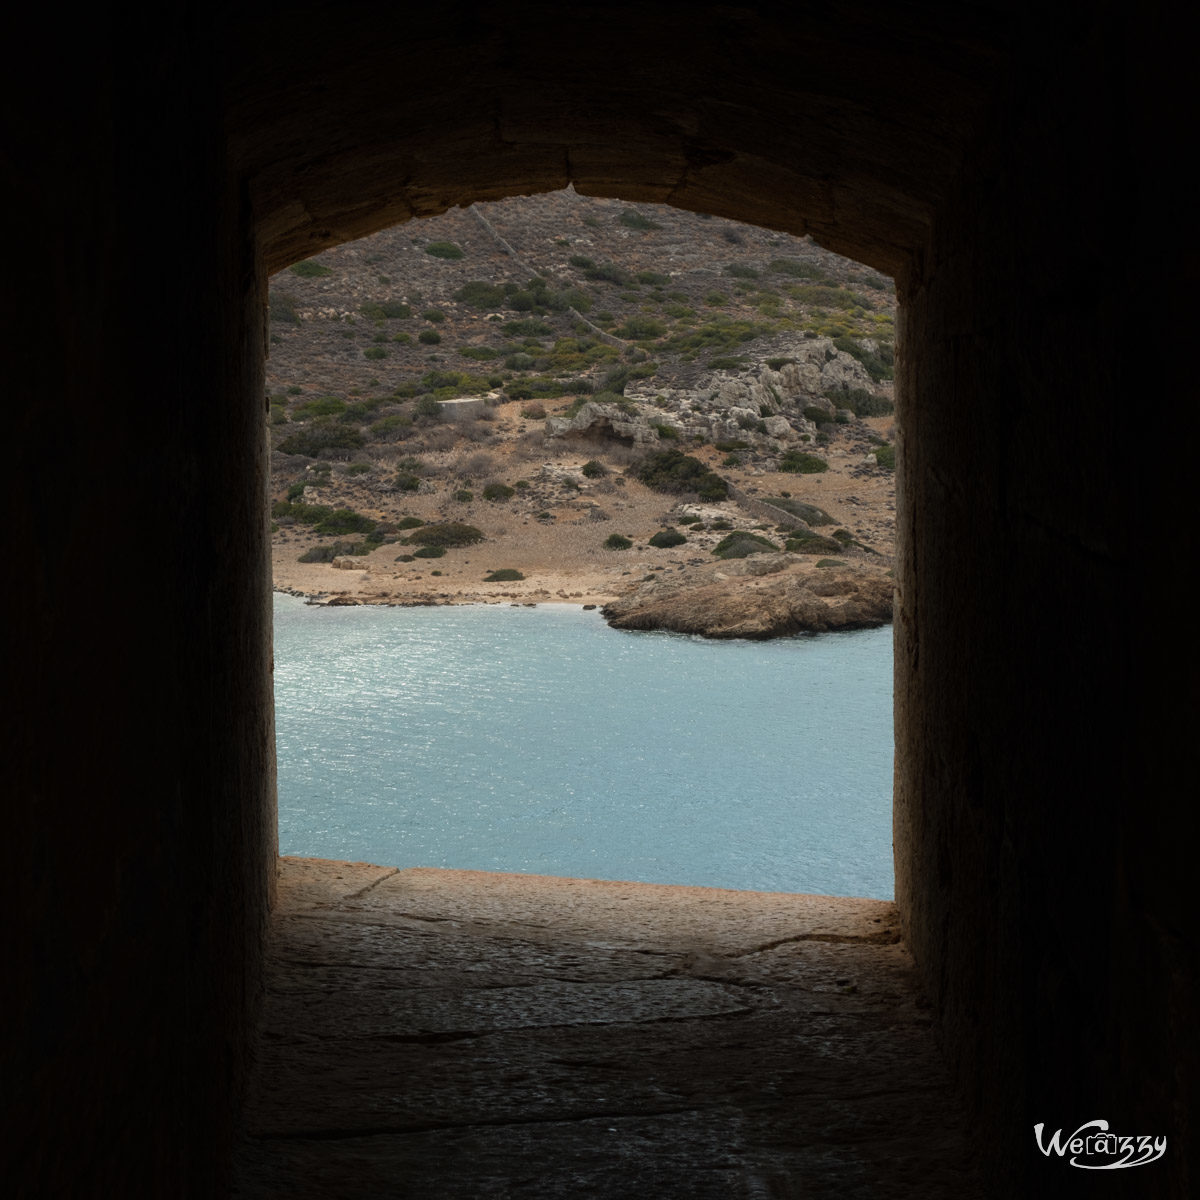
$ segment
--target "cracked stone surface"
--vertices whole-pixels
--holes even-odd
[[[429,869],[406,870],[321,860],[284,859],[271,941],[268,991],[239,1162],[239,1197],[407,1197],[432,1200],[484,1197],[731,1198],[977,1196],[981,1187],[892,905],[887,902]]]

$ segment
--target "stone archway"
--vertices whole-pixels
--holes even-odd
[[[1080,1111],[1183,1139],[1196,1101],[1196,941],[1180,915],[1188,834],[1176,791],[1196,706],[1191,660],[1168,635],[1160,614],[1188,611],[1182,575],[1153,580],[1139,565],[1194,557],[1195,533],[1141,520],[1122,500],[1120,438],[1129,395],[1189,395],[1184,359],[1146,359],[1127,339],[1127,298],[1161,291],[1183,311],[1182,259],[1194,239],[1173,165],[1154,152],[1188,76],[1164,4],[1130,22],[1110,9],[983,8],[933,2],[899,8],[871,1],[779,16],[757,7],[645,8],[448,5],[414,12],[367,4],[160,13],[155,55],[106,13],[80,16],[67,40],[48,11],[28,45],[57,47],[57,70],[15,75],[14,193],[21,215],[7,264],[27,327],[13,358],[11,392],[21,396],[18,463],[0,482],[24,589],[5,635],[10,677],[23,683],[6,771],[14,799],[19,960],[32,964],[13,987],[28,1100],[12,1132],[26,1149],[15,1179],[66,1193],[103,1177],[119,1193],[221,1195],[257,986],[272,847],[261,418],[263,272],[388,224],[467,201],[562,186],[670,203],[801,233],[897,276],[902,296],[901,641],[896,845],[910,941],[939,1012],[949,1059],[987,1136],[998,1191],[1061,1194],[1062,1181],[1029,1146],[1035,1120],[1055,1126]],[[168,603],[135,611],[103,526],[137,529],[156,553],[152,586]],[[1140,476],[1137,512],[1168,515],[1191,507],[1184,472]],[[93,580],[85,622],[64,598],[78,576]],[[1117,228],[1156,233],[1136,254],[1111,241]],[[1186,1194],[1189,1166],[1182,1155],[1163,1166],[1178,1195]],[[185,279],[168,262],[171,247],[186,248]]]

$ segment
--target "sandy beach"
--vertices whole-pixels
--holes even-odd
[[[342,477],[312,496],[315,503],[348,507],[382,521],[408,516],[427,522],[456,521],[475,525],[486,537],[474,546],[448,550],[444,557],[396,561],[415,548],[390,543],[343,566],[297,561],[308,548],[333,540],[302,525],[283,526],[273,536],[274,589],[328,603],[411,604],[564,602],[603,605],[652,572],[677,570],[712,561],[711,551],[727,530],[688,531],[686,544],[662,549],[647,545],[649,538],[666,524],[675,525],[684,509],[701,514],[707,523],[722,518],[741,530],[766,524],[733,501],[680,506],[677,497],[657,492],[615,472],[594,481],[580,476],[582,464],[598,454],[596,445],[546,442],[547,457],[540,461],[521,461],[521,444],[516,439],[488,446],[495,474],[529,482],[509,500],[493,503],[479,498],[459,503],[447,487],[423,486],[421,492],[380,494]],[[719,452],[703,447],[691,451],[750,494],[768,497],[784,494],[822,507],[842,527],[883,556],[891,558],[894,536],[894,476],[875,469],[864,470],[863,454],[833,445],[822,451],[830,470],[814,476],[724,469]],[[523,573],[524,580],[487,583],[484,576],[505,568]],[[629,550],[607,550],[603,543],[614,532],[628,537],[635,545]],[[515,427],[521,423],[514,406],[501,406],[497,415]],[[888,417],[867,422],[885,434],[893,419]],[[553,486],[565,474],[575,480],[568,490]],[[776,536],[768,525],[763,536]]]

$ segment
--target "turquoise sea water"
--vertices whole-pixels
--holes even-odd
[[[736,888],[892,898],[892,628],[763,642],[715,642],[679,634],[615,632],[596,613],[565,605],[416,608],[316,607],[279,594],[275,601],[275,677],[281,853],[394,865],[466,868]]]

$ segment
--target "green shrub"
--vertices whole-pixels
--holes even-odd
[[[369,360],[376,361],[381,360],[387,357],[387,350],[382,346],[374,345],[365,349],[363,352],[364,357]]]
[[[548,335],[553,332],[553,327],[540,318],[532,317],[506,322],[501,330],[506,337],[534,338]]]
[[[330,563],[335,558],[342,555],[363,555],[369,553],[371,548],[362,543],[338,542],[331,545],[319,545],[311,548],[299,556],[297,561],[304,563]]]
[[[533,420],[544,420],[547,415],[546,410],[542,404],[538,403],[534,403],[521,410],[521,416],[526,419]]]
[[[396,523],[396,528],[402,531],[423,526],[425,522],[418,518],[411,516],[405,516]]]
[[[766,502],[797,517],[810,526],[817,526],[835,524],[834,518],[817,506],[794,499],[787,496],[768,497]]]
[[[781,455],[777,469],[782,472],[804,474],[822,473],[828,469],[828,463],[819,457],[797,450],[790,450]]]
[[[302,278],[314,278],[327,276],[333,273],[331,268],[315,261],[315,259],[309,259],[294,264],[288,269],[294,274]]]
[[[847,408],[859,417],[866,417],[888,415],[894,411],[894,404],[890,399],[876,395],[864,388],[851,388],[827,393],[825,397],[840,408]],[[826,421],[832,419],[826,416]]]
[[[404,492],[416,492],[420,489],[421,479],[416,475],[409,472],[401,472],[396,477],[394,481],[394,485],[397,490]]]
[[[662,336],[666,331],[666,327],[660,320],[644,315],[632,315],[620,326],[615,331],[616,336],[632,341],[651,340]]]
[[[677,440],[679,437],[679,430],[672,426],[660,423],[656,423],[652,425],[661,440]]]
[[[818,534],[808,530],[796,530],[788,537],[785,543],[785,549],[792,553],[815,554],[838,554],[844,550],[842,544],[835,539]]]
[[[820,281],[826,278],[822,271],[813,265],[795,260],[782,259],[773,261],[769,264],[769,269],[773,272],[784,274],[794,277]]]
[[[834,339],[835,347],[851,355],[860,361],[875,382],[892,379],[894,375],[894,348],[886,343],[880,343],[875,351],[868,350],[856,339],[849,336],[839,336]]]
[[[655,286],[666,286],[670,281],[670,277],[664,274],[648,270],[644,270],[636,273],[634,277],[637,282],[644,285]]]
[[[678,523],[681,525],[692,525],[702,523],[702,518],[694,514],[688,514],[678,518]]]
[[[454,493],[454,500],[461,503],[468,503],[473,501],[474,497],[474,493],[467,489],[460,489]]]
[[[822,558],[816,562],[815,567],[820,568],[840,567],[847,565],[844,560],[833,558]]]
[[[621,224],[632,229],[643,232],[656,231],[662,229],[661,225],[634,209],[624,209],[617,219]]]
[[[331,418],[323,418],[314,421],[302,428],[295,431],[279,442],[278,449],[283,453],[315,457],[325,454],[354,451],[363,445],[362,435],[356,430]]]
[[[406,539],[407,543],[423,545],[439,545],[452,548],[472,545],[484,540],[483,532],[471,525],[455,522],[424,525]],[[404,528],[404,522],[400,522],[400,527]]]
[[[430,308],[425,310],[421,314],[422,318],[433,323],[441,323],[445,321],[445,314],[442,310],[435,308]]]
[[[414,552],[414,558],[439,558],[444,556],[446,552],[446,546],[439,544],[430,544],[422,547]]]
[[[890,444],[886,444],[878,447],[874,450],[874,455],[879,466],[894,471],[896,466],[895,447]]]
[[[505,292],[501,285],[480,281],[471,281],[454,292],[453,299],[470,307],[482,310],[496,309],[502,307],[505,302]]]
[[[657,548],[670,548],[687,542],[686,536],[677,530],[669,529],[657,531],[649,540],[649,544]]]
[[[770,332],[771,327],[764,323],[732,318],[725,314],[713,314],[700,327],[676,333],[663,343],[664,350],[692,359],[702,351],[721,352],[733,350],[738,346]]]
[[[445,241],[430,242],[425,247],[425,252],[434,257],[445,260],[461,260],[464,256],[464,252],[456,243]]]
[[[294,409],[292,413],[293,418],[297,420],[304,420],[314,417],[339,415],[346,411],[347,406],[345,401],[337,397],[330,396],[316,398],[298,405]]]
[[[400,439],[407,436],[413,425],[413,421],[411,417],[405,414],[392,414],[379,419],[370,426],[371,439],[387,441]]]
[[[288,491],[289,499],[276,501],[272,506],[271,515],[275,519],[295,521],[304,524],[314,524],[330,514],[334,510],[328,506],[308,504],[298,498],[292,499],[294,488]],[[299,484],[294,486],[302,489],[305,485]]]
[[[411,315],[411,309],[407,303],[387,301],[389,302],[365,302],[359,306],[359,313],[368,319],[377,321],[387,319],[408,319]]]
[[[594,479],[604,477],[608,472],[604,465],[596,460],[590,460],[582,466],[582,473],[585,478]]]
[[[483,582],[499,582],[520,581],[526,578],[523,573],[518,570],[511,568],[503,568],[492,571],[484,577]]]
[[[320,534],[333,535],[352,533],[366,533],[375,529],[377,521],[349,509],[335,509],[324,516],[315,524],[314,531]]]
[[[684,454],[676,448],[652,452],[631,468],[634,477],[655,490],[679,493],[695,492],[701,499],[712,500],[726,499],[728,493],[727,482],[695,458]]]
[[[511,498],[515,493],[514,488],[499,482],[494,482],[486,485],[483,489],[482,494],[484,499],[493,502],[503,501]]]
[[[439,344],[442,340],[442,335],[436,329],[423,329],[418,336],[418,339],[422,344],[433,345]]]
[[[743,531],[738,531],[730,534],[715,546],[712,553],[722,559],[744,558],[755,553],[778,552],[780,548],[774,543],[759,534]]]
[[[759,272],[754,268],[744,264],[736,263],[726,264],[724,271],[725,274],[735,278],[747,280],[754,280],[759,278]]]
[[[633,542],[628,538],[622,535],[614,533],[610,535],[603,543],[604,548],[611,550],[626,550],[632,548]]]
[[[291,294],[271,288],[269,300],[269,319],[273,322],[292,324],[300,324],[300,319],[296,307],[296,300]]]
[[[629,276],[624,270],[612,263],[604,262],[583,268],[583,273],[586,279],[595,282],[605,282],[623,285],[629,283]]]

